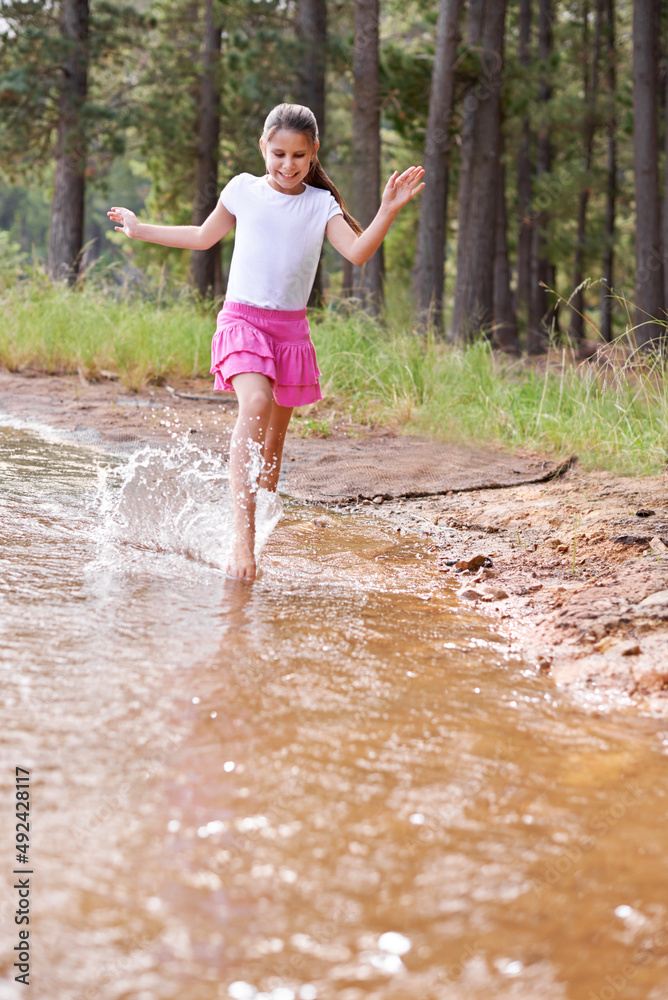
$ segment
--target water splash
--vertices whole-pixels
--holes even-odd
[[[97,501],[101,515],[99,543],[100,560],[107,565],[115,562],[123,549],[178,555],[220,570],[225,570],[232,540],[232,510],[228,462],[220,455],[200,448],[186,440],[169,450],[150,445],[136,452],[125,462],[110,468],[100,467],[100,484]],[[283,506],[280,498],[264,489],[258,489],[257,498],[255,554],[257,558],[282,514]]]

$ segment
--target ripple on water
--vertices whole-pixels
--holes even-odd
[[[226,586],[220,573],[229,525],[226,470],[222,458],[185,445],[170,452],[150,448],[124,461],[5,428],[0,434],[0,560],[1,778],[7,784],[17,761],[33,770],[35,864],[39,863],[40,896],[34,919],[36,997],[108,1000],[366,1000],[589,999],[624,977],[624,1000],[663,1000],[667,972],[664,818],[667,787],[664,753],[653,720],[597,719],[567,707],[544,677],[533,676],[485,621],[458,603],[419,545],[359,516],[323,513],[291,502],[264,549],[262,578],[252,587]],[[0,958],[11,971],[13,941],[2,939]]]

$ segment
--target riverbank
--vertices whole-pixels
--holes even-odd
[[[616,477],[609,473],[584,473],[575,464],[566,474],[548,483],[528,484],[512,488],[463,492],[441,497],[383,503],[381,512],[404,530],[421,531],[445,578],[455,580],[462,599],[474,602],[499,623],[499,629],[514,638],[527,661],[595,711],[601,707],[626,705],[661,715],[668,715],[668,505],[665,477]]]
[[[548,482],[526,483],[503,489],[478,489],[410,499],[362,501],[369,511],[403,531],[418,532],[446,580],[455,581],[462,600],[471,601],[498,623],[499,630],[512,637],[530,665],[549,676],[596,712],[600,706],[619,705],[668,716],[668,501],[665,477],[621,477],[605,472],[584,472],[575,463],[566,473]],[[77,376],[45,376],[35,370],[18,374],[0,371],[0,408],[13,415],[61,429],[74,439],[124,451],[148,440],[167,444],[187,435],[203,447],[226,450],[237,410],[233,395],[210,393],[210,379],[177,380],[133,394],[112,377],[95,382]],[[327,428],[332,452],[343,452],[371,431],[328,413]],[[319,414],[304,409],[291,427],[294,441],[321,428]]]

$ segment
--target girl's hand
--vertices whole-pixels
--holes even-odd
[[[382,205],[394,213],[398,212],[402,208],[417,194],[426,186],[421,182],[425,172],[421,166],[413,166],[405,170],[400,176],[396,170],[388,181],[382,196]]]
[[[139,224],[135,214],[131,211],[121,207],[113,207],[106,213],[111,221],[120,224],[115,226],[115,230],[125,233],[128,237],[133,238],[137,236]]]

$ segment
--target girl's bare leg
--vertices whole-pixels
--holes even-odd
[[[256,564],[254,555],[256,494],[258,482],[253,482],[252,467],[264,453],[266,434],[274,404],[270,380],[259,373],[244,373],[233,377],[232,381],[239,402],[239,413],[230,444],[230,476],[233,507],[234,535],[232,549],[226,572],[228,576],[242,580],[253,580],[256,574]]]
[[[263,471],[258,484],[271,492],[275,492],[277,486],[280,470],[284,443],[293,408],[280,406],[274,400],[265,437],[263,456]]]

